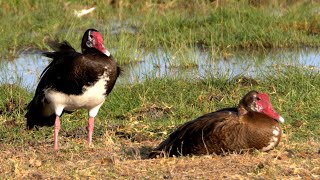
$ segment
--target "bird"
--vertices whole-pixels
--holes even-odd
[[[269,99],[268,94],[252,90],[242,97],[237,107],[226,108],[213,112],[205,114],[197,118],[182,125],[169,135],[167,139],[162,142],[149,153],[149,158],[196,155],[207,155],[209,154],[224,155],[228,153],[240,153],[248,150],[257,149],[263,151],[269,151],[278,145],[281,139],[282,131],[279,124],[284,122],[284,118],[279,115],[274,109]]]
[[[88,144],[92,146],[92,138],[94,126],[94,119],[106,98],[112,90],[122,70],[117,64],[110,52],[105,48],[103,39],[101,33],[95,29],[87,29],[83,36],[81,44],[81,53],[76,51],[67,41],[59,42],[56,40],[49,41],[48,45],[55,51],[51,52],[45,51],[41,55],[52,59],[48,66],[42,72],[33,98],[27,106],[27,111],[25,115],[26,121],[26,125],[29,130],[43,126],[54,126],[54,149],[58,151],[58,136],[60,128],[60,117],[64,112],[71,113],[79,109],[88,109],[88,123],[87,127],[88,133]]]

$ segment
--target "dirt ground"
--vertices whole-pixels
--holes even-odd
[[[113,133],[105,133],[101,139],[97,139],[95,147],[87,147],[85,138],[60,137],[61,150],[55,152],[52,147],[52,139],[49,138],[45,141],[34,144],[27,143],[21,147],[16,147],[15,145],[5,144],[0,145],[1,153],[0,157],[1,161],[0,173],[2,178],[35,179],[63,179],[86,178],[92,179],[101,178],[134,179],[242,179],[246,178],[265,179],[320,179],[320,143],[311,140],[302,144],[292,143],[288,142],[285,136],[277,148],[267,153],[258,152],[239,154],[232,154],[224,156],[211,155],[203,156],[181,157],[151,159],[147,159],[147,156],[152,147],[156,146],[160,141],[134,141],[117,136]]]

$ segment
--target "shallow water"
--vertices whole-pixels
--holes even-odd
[[[1,78],[0,83],[2,84],[6,83],[13,84],[19,84],[28,89],[35,89],[39,79],[41,73],[44,68],[49,64],[49,60],[46,58],[42,57],[38,54],[21,54],[19,57],[11,61],[2,60],[0,63],[0,76]]]
[[[301,49],[297,51],[271,51],[262,53],[260,52],[251,52],[241,51],[230,55],[226,58],[220,57],[213,57],[207,52],[196,50],[188,54],[184,54],[184,58],[189,60],[192,66],[186,67],[177,56],[160,50],[153,52],[145,53],[141,59],[141,61],[121,66],[124,71],[122,76],[119,79],[119,83],[130,83],[141,82],[148,78],[163,77],[179,78],[196,79],[203,78],[207,76],[226,76],[231,78],[235,76],[242,75],[254,78],[258,77],[262,71],[267,71],[279,65],[284,66],[296,66],[316,70],[320,70],[320,52],[315,49]],[[30,90],[34,90],[38,82],[41,72],[49,64],[49,59],[43,57],[39,54],[23,53],[19,57],[12,61],[8,61],[4,60],[0,61],[0,84],[8,83],[11,84],[17,83]]]
[[[240,75],[255,78],[259,78],[262,71],[268,71],[276,67],[283,66],[283,67],[290,66],[296,66],[319,71],[320,65],[320,52],[314,49],[302,49],[298,51],[271,51],[263,53],[259,52],[247,52],[243,51],[232,54],[226,58],[221,57],[217,58],[213,58],[209,53],[199,51],[191,52],[189,56],[193,59],[196,66],[190,68],[186,68],[179,64],[179,62],[175,62],[175,57],[160,50],[156,52],[146,54],[140,63],[135,63],[125,66],[124,65],[125,73],[125,78],[126,82],[141,82],[147,78],[162,77],[166,76],[171,77],[194,79],[204,78],[208,76],[219,77],[224,76],[230,78]]]

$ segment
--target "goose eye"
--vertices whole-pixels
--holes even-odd
[[[93,35],[90,35],[90,38],[93,38]]]
[[[91,41],[87,41],[86,44],[88,47],[92,47],[92,42]]]

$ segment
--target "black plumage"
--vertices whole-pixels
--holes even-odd
[[[60,43],[53,41],[48,44],[55,52],[44,52],[43,55],[52,59],[51,63],[45,68],[41,75],[39,84],[36,89],[34,97],[27,107],[28,110],[25,116],[27,119],[27,128],[31,129],[36,126],[53,126],[58,117],[62,115],[63,112],[71,112],[78,109],[88,109],[89,115],[95,116],[106,97],[112,90],[121,71],[111,55],[104,47],[101,35],[97,30],[92,29],[88,29],[83,36],[81,47],[82,53],[76,52],[74,48],[66,41]]]

